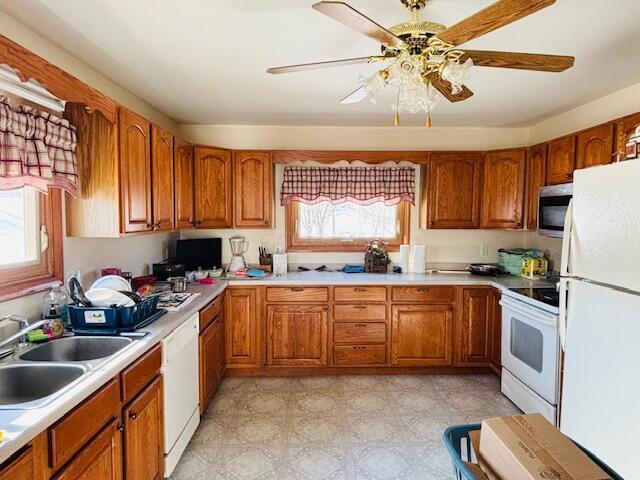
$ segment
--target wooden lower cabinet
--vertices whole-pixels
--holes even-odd
[[[119,419],[115,419],[104,428],[97,436],[92,439],[66,467],[53,477],[56,480],[121,480],[123,476],[122,437],[119,427]],[[134,479],[138,477],[126,477]]]
[[[250,367],[257,367],[261,366],[260,353],[260,346],[262,335],[260,335],[260,289],[253,287],[232,287],[227,290],[225,301],[225,352],[226,364],[227,368]]]
[[[0,480],[47,480],[49,476],[47,465],[47,432],[43,432],[31,441],[28,445],[24,447],[6,461],[0,468]]]
[[[469,288],[465,287],[461,289],[460,309],[457,328],[459,333],[457,336],[458,364],[468,366],[478,365],[487,367],[491,353],[491,323],[493,312],[493,289],[489,287],[479,287]]]
[[[199,386],[200,410],[202,414],[205,411],[210,401],[217,389],[222,379],[224,372],[224,323],[223,316],[221,314],[200,333],[199,342]]]
[[[452,366],[452,341],[453,305],[392,305],[391,347],[391,364],[396,365],[419,366]]]
[[[159,480],[163,478],[164,455],[163,450],[163,408],[162,377],[158,376],[155,380],[140,393],[123,411],[124,437],[124,462],[126,479],[145,480]]]
[[[292,305],[267,305],[267,365],[314,366],[322,366],[327,365],[328,331],[328,305],[306,305],[294,304]]]
[[[501,292],[497,290],[493,290],[493,294],[491,300],[492,305],[491,312],[492,310],[491,324],[491,338],[490,361],[490,367],[496,374],[500,375],[501,371],[501,358],[502,336],[502,310],[499,302],[501,298]]]

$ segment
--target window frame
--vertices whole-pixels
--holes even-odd
[[[377,238],[367,238],[357,239],[352,242],[347,242],[334,239],[313,239],[307,240],[299,238],[297,230],[298,212],[299,202],[292,202],[285,206],[285,228],[286,250],[290,252],[364,252],[365,248],[368,243]],[[399,251],[400,245],[410,243],[411,204],[408,202],[402,202],[397,205],[397,217],[399,224],[398,232],[395,238],[391,239],[382,239],[389,244],[387,251],[394,252]]]
[[[50,188],[47,195],[38,192],[40,219],[40,229],[45,226],[48,239],[48,248],[40,256],[39,262],[21,266],[0,269],[0,303],[9,300],[45,291],[62,283],[63,257],[62,230],[62,213],[61,194],[59,190]]]

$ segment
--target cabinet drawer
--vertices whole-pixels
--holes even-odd
[[[118,379],[114,379],[90,398],[82,403],[49,430],[50,467],[55,471],[65,463],[90,439],[97,433],[111,420],[120,416],[121,405],[120,400],[120,387]]]
[[[356,286],[350,287],[334,287],[334,300],[337,302],[385,302],[387,296],[386,291],[386,287],[370,287]]]
[[[125,369],[121,375],[121,398],[125,404],[141,391],[147,384],[151,382],[154,377],[160,373],[161,365],[161,346],[157,345],[156,347]]]
[[[387,319],[386,304],[334,304],[334,320],[339,321],[383,321]]]
[[[351,346],[334,346],[334,365],[340,366],[349,365],[381,365],[386,363],[386,347],[383,345],[355,345]]]
[[[328,288],[324,287],[272,287],[266,289],[266,296],[267,302],[328,302]]]
[[[386,340],[386,323],[335,323],[333,329],[334,343],[384,343]]]
[[[453,303],[454,299],[454,288],[447,286],[417,286],[413,287],[392,287],[392,300],[395,302],[409,302],[432,303]]]
[[[222,310],[222,296],[219,296],[211,302],[200,311],[199,322],[199,331],[203,332],[208,325],[213,322],[213,320],[221,314]]]

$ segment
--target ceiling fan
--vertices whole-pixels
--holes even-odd
[[[344,2],[334,1],[321,1],[313,5],[314,9],[382,44],[380,55],[270,68],[267,73],[278,74],[366,63],[385,63],[385,67],[368,79],[361,78],[361,86],[340,101],[344,104],[356,103],[368,98],[375,100],[375,95],[388,85],[398,88],[398,97],[395,106],[394,124],[399,125],[399,113],[426,113],[426,125],[431,126],[430,112],[439,97],[436,91],[452,102],[466,100],[474,94],[464,85],[471,66],[508,68],[552,72],[561,72],[573,66],[575,57],[540,54],[460,49],[460,45],[529,15],[553,4],[556,0],[500,0],[450,27],[422,19],[420,14],[428,0],[400,0],[411,13],[411,20],[386,29]]]

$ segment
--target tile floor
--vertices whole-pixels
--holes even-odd
[[[518,409],[499,392],[499,379],[490,375],[459,376],[357,376],[278,378],[228,378],[224,380],[187,449],[170,480],[267,480],[366,480],[399,479],[412,480],[449,479],[453,477],[449,459],[441,443],[440,436],[446,426],[461,423],[472,423],[488,417],[518,413]]]

